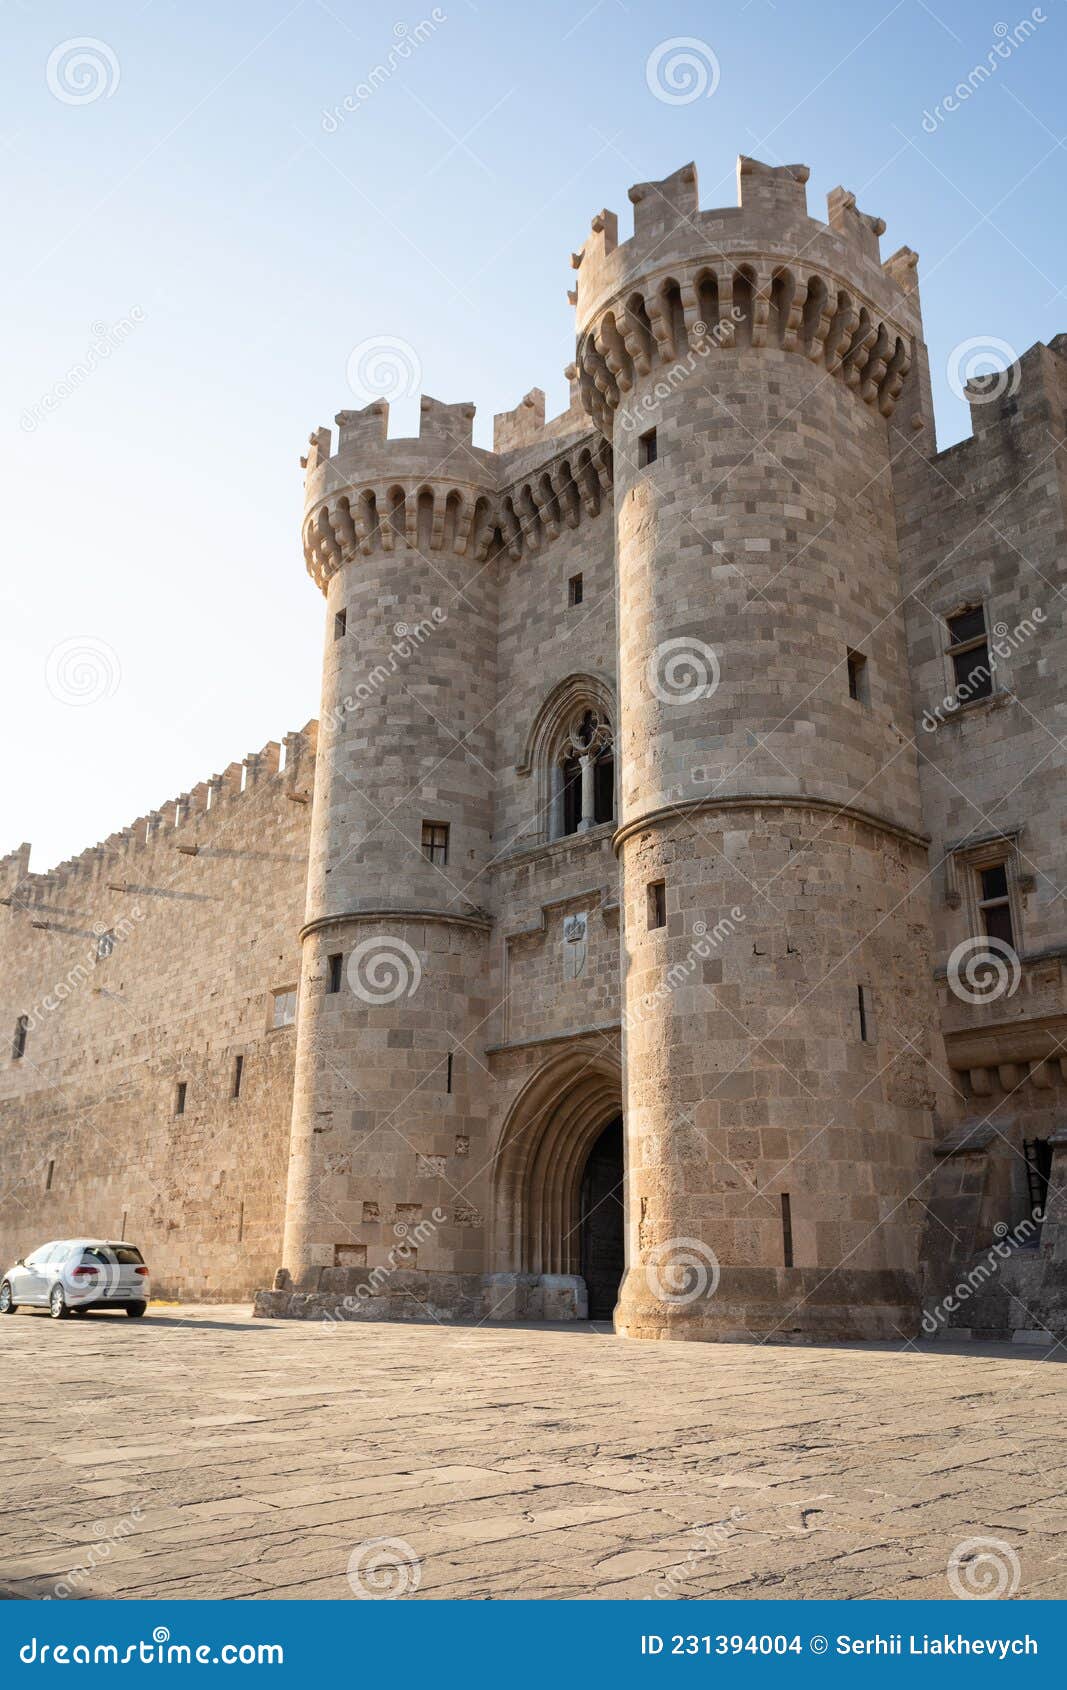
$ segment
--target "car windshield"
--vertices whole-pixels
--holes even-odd
[[[143,1261],[141,1254],[135,1247],[123,1244],[116,1244],[85,1248],[82,1253],[82,1265],[89,1266],[134,1265],[140,1265]]]

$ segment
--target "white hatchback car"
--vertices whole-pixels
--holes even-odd
[[[12,1314],[20,1305],[47,1307],[52,1318],[60,1319],[70,1314],[83,1315],[93,1308],[123,1308],[130,1317],[144,1317],[150,1293],[148,1269],[139,1250],[128,1243],[95,1239],[68,1239],[45,1244],[7,1270],[0,1284],[0,1314]]]

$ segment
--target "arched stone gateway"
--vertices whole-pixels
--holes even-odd
[[[614,1052],[582,1043],[550,1059],[527,1081],[506,1118],[494,1164],[490,1246],[494,1283],[505,1311],[536,1318],[540,1307],[544,1318],[609,1318],[623,1270],[623,1166],[621,1112],[621,1068]]]

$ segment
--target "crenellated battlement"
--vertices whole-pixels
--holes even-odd
[[[662,181],[636,184],[628,193],[634,207],[634,235],[620,246],[615,213],[603,210],[594,217],[590,237],[571,260],[579,279],[572,297],[578,312],[578,368],[584,406],[599,428],[609,432],[611,415],[638,379],[688,359],[745,344],[796,352],[836,375],[864,401],[887,417],[893,414],[921,334],[914,252],[903,247],[883,264],[878,247],[884,221],[858,210],[854,194],[837,187],[828,195],[828,220],[824,225],[807,216],[805,165],[769,166],[744,155],[737,160],[738,207],[700,211],[696,167],[689,163]]]
[[[213,835],[235,815],[233,807],[250,793],[274,782],[296,802],[309,803],[313,787],[318,723],[314,718],[301,729],[285,735],[281,742],[270,740],[262,748],[139,817],[78,854],[41,873],[30,871],[31,846],[25,843],[0,861],[0,879],[5,901],[14,909],[26,910],[49,904],[76,888],[83,893],[87,883],[119,884],[143,852],[169,840],[177,851],[193,855],[204,842],[205,827]]]
[[[472,446],[474,406],[422,398],[419,436],[392,440],[387,435],[389,408],[384,400],[335,417],[340,432],[335,453],[330,430],[320,429],[311,435],[309,453],[301,461],[306,470],[303,545],[308,571],[323,592],[334,574],[355,556],[406,550],[449,551],[482,563],[496,544],[516,559],[525,548],[535,551],[566,527],[599,513],[603,491],[611,485],[611,453],[592,436],[579,402],[579,383],[571,366],[571,405],[561,416],[546,422],[544,392],[534,388],[513,411],[496,416],[493,452]]]
[[[858,210],[855,195],[839,186],[827,195],[827,221],[822,223],[807,214],[806,184],[811,173],[806,165],[771,166],[742,154],[737,159],[737,206],[700,210],[696,165],[690,162],[662,180],[634,184],[627,192],[634,209],[633,236],[619,244],[617,214],[605,208],[593,216],[590,236],[570,260],[578,275],[574,301],[578,305],[580,327],[604,296],[654,265],[658,270],[680,258],[742,256],[757,257],[764,246],[783,258],[799,258],[810,245],[819,249],[819,259],[855,285],[866,284],[876,306],[887,314],[893,310],[895,280],[880,259],[879,238],[885,228],[884,220]]]
[[[425,395],[420,406],[420,433],[413,438],[388,438],[389,403],[381,399],[358,411],[341,411],[335,419],[340,433],[333,453],[331,432],[323,427],[311,434],[308,454],[300,461],[305,470],[304,554],[309,573],[323,591],[334,572],[354,555],[416,546],[436,550],[446,543],[463,555],[484,556],[493,533],[486,523],[498,488],[495,456],[471,444],[475,409],[471,403],[448,404]]]
[[[495,453],[502,454],[534,444],[543,433],[546,419],[546,404],[544,391],[535,387],[524,396],[517,407],[509,411],[494,415],[493,449]]]
[[[305,473],[305,509],[354,480],[368,482],[383,478],[443,478],[466,484],[496,486],[494,455],[472,444],[475,407],[471,402],[448,404],[427,395],[420,400],[420,429],[417,436],[388,438],[389,403],[379,399],[359,410],[343,410],[334,417],[339,432],[335,450],[331,430],[322,426],[310,435],[308,451],[300,461]]]

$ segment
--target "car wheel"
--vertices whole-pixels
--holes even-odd
[[[141,1301],[132,1303],[126,1305],[126,1312],[129,1317],[134,1318],[138,1318],[143,1317],[146,1313],[147,1306],[145,1302]]]
[[[69,1312],[62,1286],[58,1284],[53,1287],[49,1297],[49,1311],[51,1318],[58,1320],[66,1317]]]
[[[0,1315],[12,1314],[16,1312],[16,1305],[13,1298],[11,1287],[9,1282],[5,1280],[0,1286]]]

